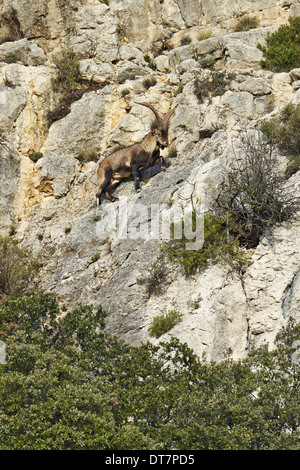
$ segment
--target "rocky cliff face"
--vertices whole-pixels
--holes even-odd
[[[206,353],[209,359],[221,359],[230,347],[234,358],[243,357],[251,346],[265,341],[272,342],[278,330],[291,315],[299,319],[299,277],[300,267],[299,232],[300,218],[279,226],[270,234],[266,233],[258,247],[251,252],[251,264],[243,275],[238,274],[226,265],[213,265],[188,279],[177,269],[173,271],[166,289],[159,295],[149,297],[144,286],[139,283],[159,254],[159,240],[148,231],[148,237],[123,239],[116,237],[111,208],[119,215],[126,196],[132,220],[138,216],[136,207],[149,208],[148,225],[154,218],[150,205],[159,204],[158,215],[189,204],[191,193],[206,206],[223,170],[236,153],[241,130],[253,128],[263,118],[276,114],[289,102],[300,103],[299,70],[278,74],[262,70],[259,64],[262,55],[256,43],[264,43],[266,36],[291,16],[300,14],[299,1],[269,0],[267,9],[261,0],[238,1],[182,0],[110,0],[109,4],[95,0],[74,0],[71,6],[61,0],[27,0],[23,2],[5,0],[0,7],[0,173],[1,187],[0,198],[1,234],[13,232],[32,253],[41,257],[43,264],[40,279],[40,288],[56,292],[61,302],[69,306],[77,302],[102,304],[109,314],[107,328],[134,345],[149,339],[148,328],[155,315],[174,307],[183,314],[181,322],[160,339],[173,335],[188,343],[198,354]],[[168,159],[167,172],[160,172],[159,166],[146,174],[141,193],[135,194],[132,180],[123,182],[116,191],[121,201],[113,204],[105,200],[101,214],[96,207],[95,194],[97,190],[96,162],[80,163],[78,155],[94,152],[99,160],[119,146],[127,146],[142,139],[150,129],[153,116],[150,110],[138,105],[134,101],[147,101],[164,113],[174,106],[175,112],[170,124],[169,137],[177,156]],[[71,104],[69,113],[53,122],[48,117],[57,105],[57,94],[53,85],[57,72],[57,61],[65,51],[74,53],[79,63],[81,77],[96,86]],[[197,84],[212,76],[212,67],[227,77],[225,93],[214,96],[198,95]],[[256,19],[258,28],[243,32],[232,32],[239,18],[247,14]],[[300,177],[298,172],[288,181],[299,192]],[[28,156],[39,152],[43,156],[35,163]]]

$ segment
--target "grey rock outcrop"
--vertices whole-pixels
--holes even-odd
[[[263,54],[256,46],[291,15],[300,14],[298,1],[270,1],[267,7],[260,1],[167,0],[152,2],[148,1],[110,0],[109,5],[96,1],[74,1],[71,6],[61,2],[3,0],[0,10],[0,133],[0,198],[1,234],[13,233],[34,254],[43,260],[39,287],[56,293],[60,302],[71,307],[78,303],[101,305],[108,311],[107,330],[138,346],[141,341],[161,341],[150,337],[148,329],[155,316],[173,307],[182,313],[182,322],[160,338],[165,340],[173,335],[186,342],[200,355],[205,352],[208,359],[220,360],[231,350],[234,359],[245,356],[250,348],[265,341],[272,344],[276,334],[291,315],[299,320],[299,217],[277,227],[270,233],[266,233],[255,250],[249,251],[250,266],[241,274],[224,264],[212,264],[192,277],[186,277],[177,266],[168,265],[168,279],[161,294],[149,296],[144,284],[140,283],[158,257],[161,237],[156,234],[158,220],[189,207],[191,196],[200,200],[204,209],[209,207],[215,187],[232,159],[242,156],[238,143],[241,131],[255,129],[261,120],[276,115],[287,103],[300,103],[300,69],[279,73],[262,70],[259,64]],[[142,140],[152,126],[154,115],[150,110],[135,103],[147,101],[165,113],[173,106],[175,110],[169,129],[170,149],[163,150],[168,164],[164,173],[159,165],[144,172],[141,193],[135,194],[132,179],[123,182],[114,192],[121,199],[113,204],[105,200],[100,211],[96,206],[96,162],[80,162],[77,156],[93,151],[98,161],[117,148]],[[70,105],[70,113],[52,123],[48,119],[57,103],[53,83],[56,72],[55,60],[66,50],[76,54],[82,78],[100,86],[98,90],[88,91]],[[247,14],[257,18],[259,27],[245,32],[232,32],[237,20]],[[288,180],[294,192],[299,193],[300,177],[298,172]],[[119,236],[119,221],[128,222],[128,235]],[[217,91],[210,86],[217,75],[221,81]],[[41,157],[36,163],[29,158],[33,152]],[[207,39],[199,40],[199,34],[209,30]],[[188,36],[191,42],[181,46],[182,38]],[[283,167],[287,158],[281,156]],[[129,217],[124,217],[126,206]]]

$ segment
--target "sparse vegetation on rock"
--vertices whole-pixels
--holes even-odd
[[[239,19],[236,24],[234,30],[235,32],[244,31],[248,31],[251,29],[256,28],[258,27],[258,23],[257,18],[246,15],[245,15]]]
[[[175,326],[180,322],[182,316],[177,310],[173,309],[163,314],[154,317],[151,324],[149,328],[149,332],[150,336],[158,338],[162,335],[168,332]]]
[[[296,105],[290,103],[281,110],[279,115],[269,120],[264,120],[261,125],[261,129],[268,141],[279,148],[279,150],[289,157],[289,163],[286,170],[286,175],[290,176],[299,170],[300,160],[300,104]]]

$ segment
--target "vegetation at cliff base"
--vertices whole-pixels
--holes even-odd
[[[299,450],[300,413],[299,408],[299,366],[297,346],[300,334],[300,326],[291,321],[278,335],[275,349],[270,350],[265,346],[252,350],[246,359],[233,361],[228,358],[219,363],[199,359],[188,346],[175,339],[157,346],[147,343],[134,348],[104,331],[106,313],[99,307],[78,305],[72,310],[59,307],[54,294],[24,291],[15,296],[2,293],[0,307],[0,338],[5,346],[5,361],[0,362],[0,450],[199,450],[203,449],[218,450]]]
[[[40,265],[38,260],[30,257],[25,249],[21,248],[18,241],[10,237],[0,237],[0,302],[3,295],[19,295],[28,290],[31,282],[38,270]]]

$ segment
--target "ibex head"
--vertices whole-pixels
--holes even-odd
[[[152,111],[156,117],[157,121],[157,126],[153,131],[154,135],[156,136],[157,142],[159,147],[163,149],[169,145],[168,139],[168,135],[169,121],[172,115],[174,114],[175,110],[173,109],[169,110],[163,117],[160,114],[155,108],[153,105],[143,102],[136,102],[136,104],[139,104],[147,107],[152,110]]]

